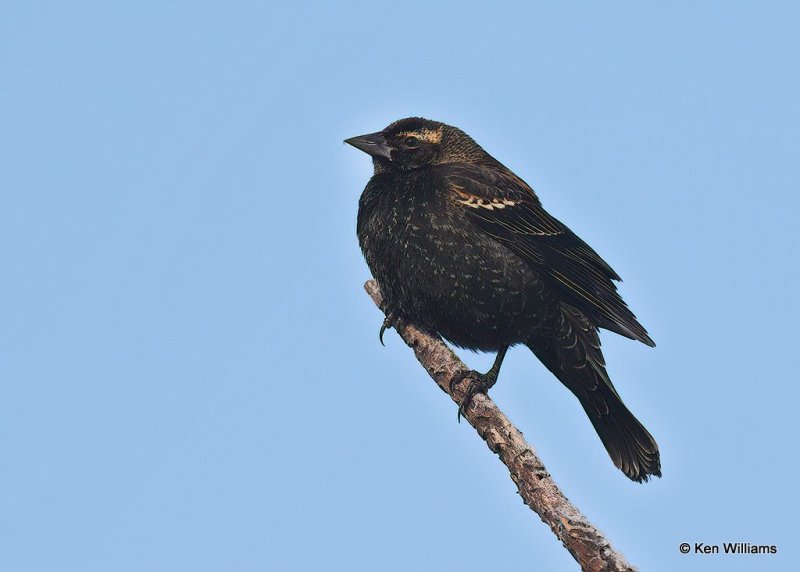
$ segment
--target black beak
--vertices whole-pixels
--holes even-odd
[[[388,146],[386,140],[381,132],[354,137],[346,140],[344,142],[351,145],[360,150],[374,157],[382,157],[391,161],[391,150]]]

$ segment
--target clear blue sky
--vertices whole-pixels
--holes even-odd
[[[341,141],[411,114],[459,125],[536,189],[546,207],[598,250],[625,279],[621,291],[658,343],[656,350],[607,334],[602,338],[611,374],[624,399],[655,435],[662,447],[664,479],[640,487],[615,470],[577,402],[523,347],[511,352],[493,397],[531,441],[569,496],[641,570],[797,570],[797,323],[800,90],[798,71],[800,12],[796,3],[686,2],[657,7],[579,3],[486,8],[484,3],[332,3],[328,6],[227,2],[6,2],[0,29],[0,570],[8,571],[521,570],[576,570],[571,557],[520,500],[505,470],[426,375],[393,332],[377,344],[381,316],[360,288],[369,275],[354,237],[357,199],[372,170],[367,158]],[[775,543],[777,556],[681,556],[682,541]],[[485,369],[492,358],[461,352],[470,365]]]

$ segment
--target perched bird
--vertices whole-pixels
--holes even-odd
[[[621,278],[589,245],[544,210],[533,189],[458,128],[421,118],[406,118],[393,123],[381,131],[344,141],[373,157],[374,173],[360,198],[357,225],[358,240],[371,272],[380,285],[388,314],[382,330],[403,319],[459,347],[498,354],[488,373],[469,372],[469,385],[458,416],[469,407],[473,396],[494,386],[508,348],[523,343],[579,399],[615,465],[634,481],[643,482],[651,476],[661,476],[659,449],[653,437],[625,406],[607,374],[598,336],[599,327],[652,346],[656,345],[617,292],[614,282]]]

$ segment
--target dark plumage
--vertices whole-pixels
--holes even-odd
[[[380,284],[391,318],[406,319],[462,348],[499,353],[494,366],[486,375],[471,371],[471,385],[462,407],[468,407],[473,394],[493,386],[507,348],[523,343],[577,396],[616,466],[634,481],[645,481],[650,475],[661,476],[658,444],[621,401],[606,371],[598,334],[600,327],[652,346],[656,345],[616,291],[617,274],[596,252],[559,221],[545,211],[533,189],[457,128],[421,118],[408,118],[393,123],[381,132],[346,140],[372,156],[375,171],[360,199],[357,226],[358,240],[371,271]]]

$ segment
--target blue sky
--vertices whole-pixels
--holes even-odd
[[[563,3],[492,6],[476,3],[338,3],[329,5],[201,2],[98,3],[10,2],[0,23],[0,300],[0,569],[5,571],[280,570],[575,570],[575,564],[542,523],[522,504],[505,470],[426,375],[393,332],[383,349],[376,340],[381,317],[360,287],[369,276],[354,237],[357,199],[372,170],[367,157],[340,142],[413,114],[457,124],[535,188],[546,207],[600,252],[625,279],[620,290],[659,344],[655,350],[606,333],[603,342],[611,376],[625,400],[656,437],[662,448],[664,479],[640,487],[614,469],[576,400],[522,347],[511,352],[492,396],[531,441],[566,494],[642,570],[786,570],[796,568],[797,370],[798,208],[800,105],[797,69],[799,10],[795,3],[690,2],[665,5]],[[680,555],[682,541],[776,543],[776,556]],[[460,352],[471,366],[486,369],[492,357]]]

